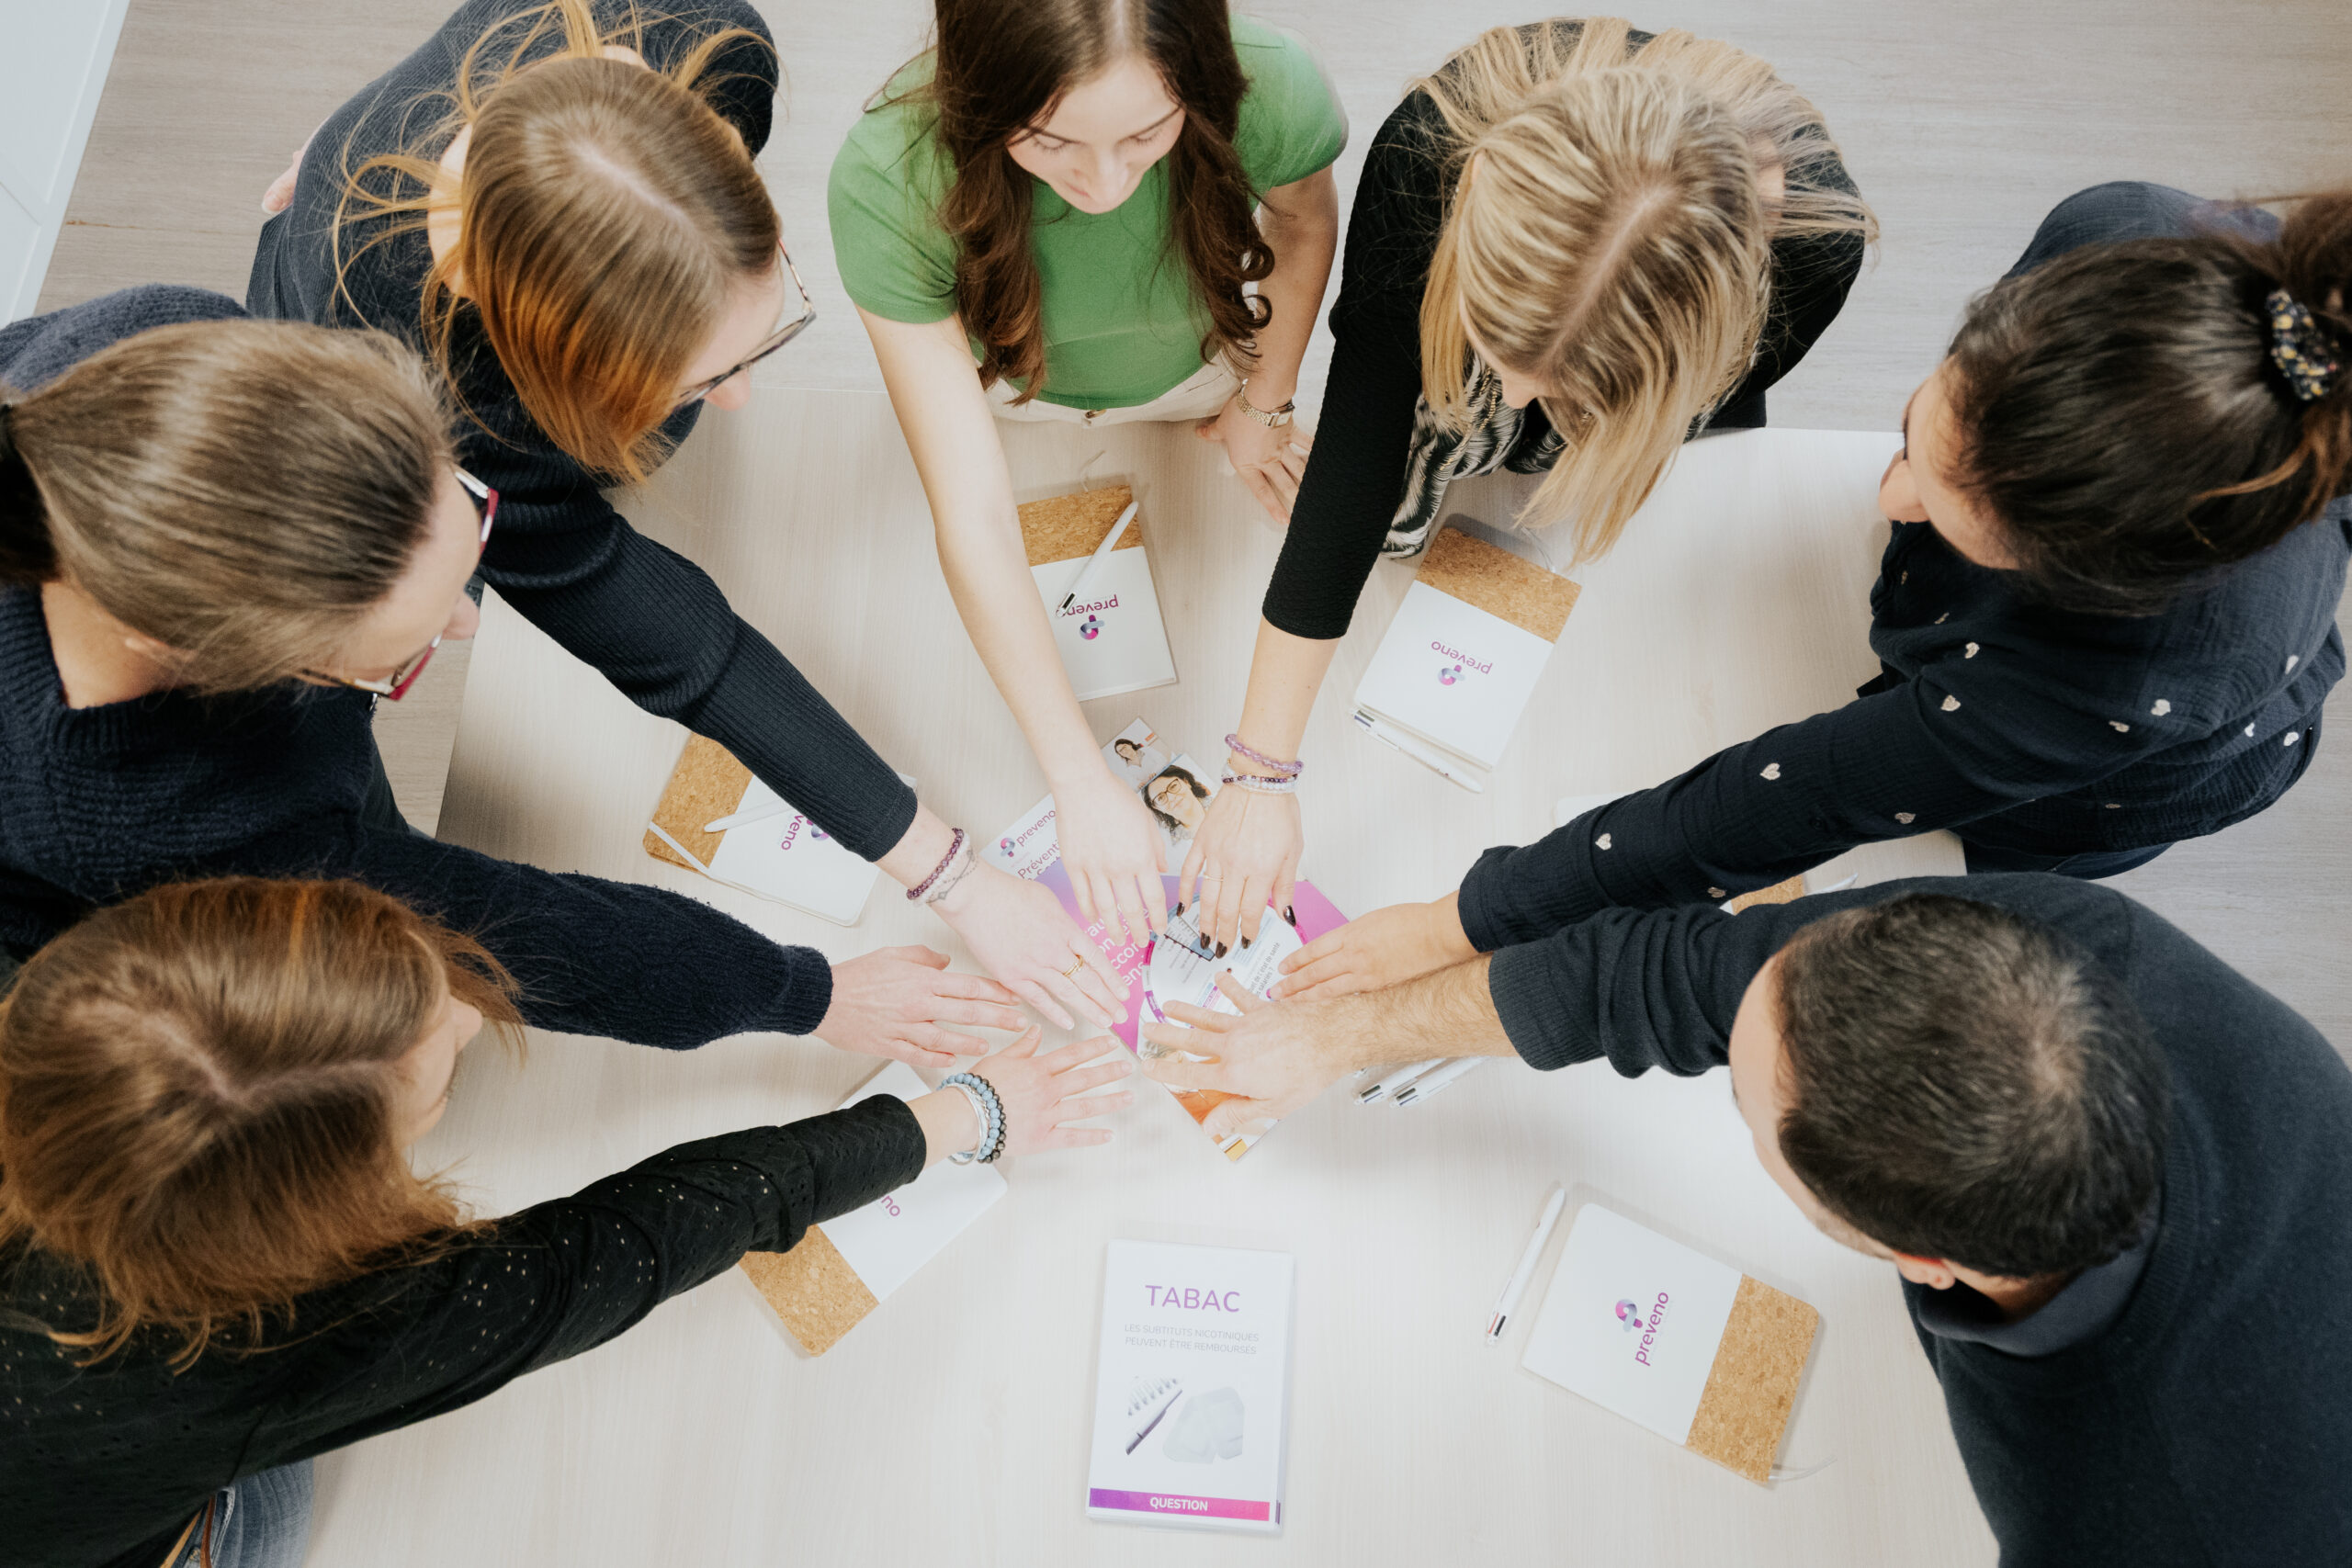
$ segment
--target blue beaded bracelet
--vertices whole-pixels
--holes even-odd
[[[950,1157],[956,1164],[993,1163],[1002,1153],[1006,1129],[1005,1118],[1001,1101],[992,1085],[973,1073],[956,1073],[942,1080],[942,1089],[953,1087],[967,1094],[984,1124],[978,1141],[972,1149],[951,1154]]]

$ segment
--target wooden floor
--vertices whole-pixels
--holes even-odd
[[[1772,400],[1776,424],[1888,429],[1971,292],[1999,276],[2049,206],[2080,186],[2118,177],[2157,179],[2209,195],[2263,194],[2352,177],[2352,9],[2338,0],[2075,0],[2064,6],[1936,0],[1697,0],[1635,21],[1724,36],[1770,60],[1820,104],[1884,227],[1884,243],[1839,321]],[[40,305],[47,310],[132,283],[172,280],[243,294],[263,189],[321,117],[424,36],[447,14],[443,0],[133,0]],[[2286,801],[2253,822],[2173,852],[2121,882],[2352,1046],[2352,981],[2340,959],[2352,941],[2352,757],[2335,741]],[[762,369],[767,383],[872,389],[879,377],[837,280],[825,234],[823,172],[865,93],[922,43],[930,7],[914,0],[874,0],[848,8],[770,5],[788,76],[784,114],[763,163],[822,315],[817,327]],[[1408,81],[1483,25],[1527,19],[1525,6],[1374,0],[1265,0],[1250,10],[1300,30],[1318,48],[1356,126],[1340,180],[1350,190],[1365,140]],[[463,665],[445,651],[441,668],[380,725],[401,798],[421,826],[435,820]],[[1329,337],[1318,330],[1308,393],[1317,397]]]

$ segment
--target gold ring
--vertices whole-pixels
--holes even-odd
[[[1080,955],[1076,960],[1070,969],[1060,973],[1065,979],[1074,979],[1077,974],[1085,967],[1085,959],[1083,955]]]

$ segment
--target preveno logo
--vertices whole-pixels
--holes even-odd
[[[1456,683],[1463,676],[1463,667],[1457,664],[1447,668],[1442,668],[1437,675],[1441,684],[1450,686]]]
[[[1614,1313],[1623,1328],[1629,1333],[1638,1331],[1642,1325],[1643,1316],[1641,1309],[1631,1300],[1622,1299],[1615,1303]]]
[[[1082,637],[1091,641],[1100,636],[1102,629],[1102,624],[1097,616],[1090,615],[1079,628]]]

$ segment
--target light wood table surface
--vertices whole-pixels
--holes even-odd
[[[666,1304],[617,1341],[454,1414],[322,1460],[312,1563],[586,1565],[1224,1563],[1988,1564],[1995,1557],[1890,1269],[1819,1236],[1758,1168],[1724,1077],[1621,1079],[1599,1063],[1547,1076],[1498,1063],[1410,1111],[1325,1097],[1232,1166],[1148,1083],[1106,1149],[1020,1161],[1007,1198],[821,1359],[804,1359],[738,1272]],[[1474,797],[1353,729],[1348,700],[1410,572],[1377,571],[1306,738],[1307,874],[1350,913],[1450,888],[1481,848],[1543,833],[1557,797],[1653,784],[1723,745],[1842,701],[1871,672],[1865,596],[1885,534],[1873,497],[1894,435],[1784,431],[1701,441],[1586,588],[1494,785]],[[926,507],[888,404],[878,394],[764,390],[743,413],[716,413],[627,511],[648,532],[699,560],[947,819],[989,832],[1043,795],[1043,778],[964,635],[936,567]],[[1517,1369],[1549,1262],[1502,1347],[1481,1341],[1487,1314],[1555,1179],[1601,1194],[1819,1306],[1825,1323],[1781,1462],[1821,1472],[1763,1490]],[[1089,1522],[1082,1514],[1104,1243],[1119,1235],[1291,1250],[1298,1260],[1284,1535],[1271,1540]],[[919,941],[969,961],[941,924],[880,883],[859,927],[842,929],[652,862],[639,841],[684,733],[640,712],[492,598],[472,662],[440,830],[447,839],[541,865],[662,885],[712,900],[774,936],[840,957]],[[749,1036],[684,1055],[534,1033],[526,1065],[477,1047],[422,1163],[453,1170],[485,1213],[560,1196],[678,1141],[830,1110],[879,1064],[806,1041]],[[1179,427],[1003,427],[1023,499],[1116,479],[1136,485],[1181,683],[1089,705],[1098,739],[1141,714],[1173,745],[1210,758],[1238,715],[1261,592],[1280,542],[1216,453]],[[1453,509],[1500,521],[1510,497],[1486,480],[1457,486]]]

